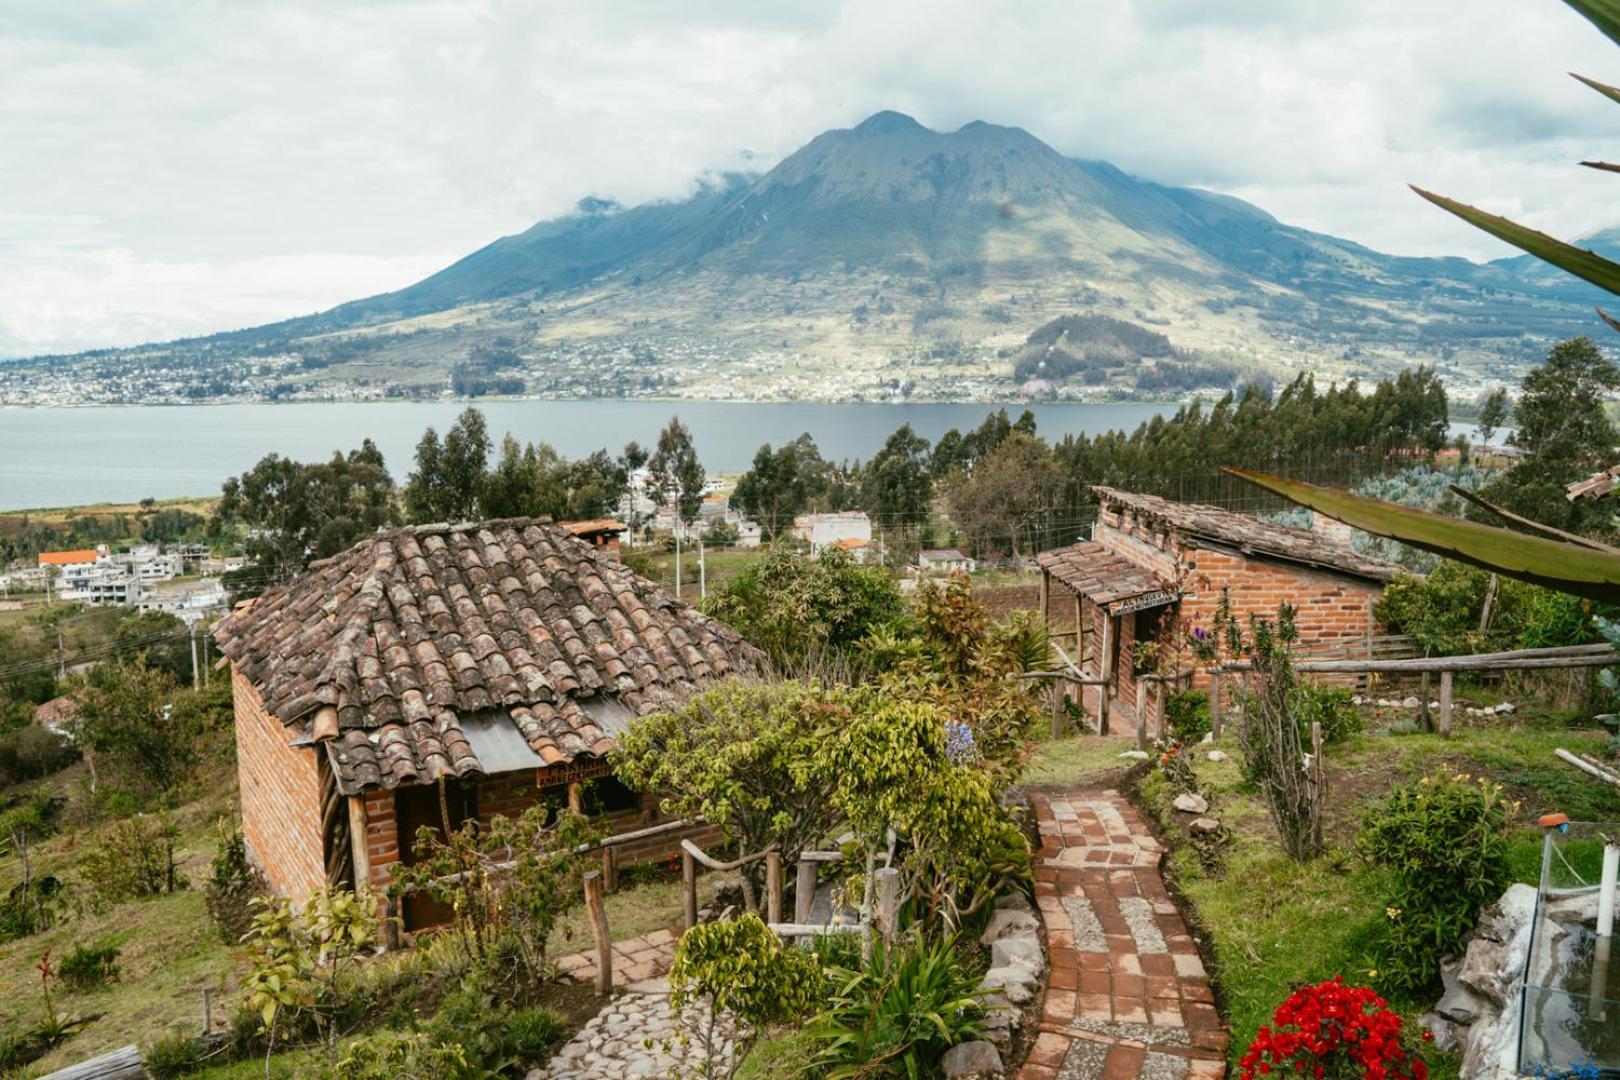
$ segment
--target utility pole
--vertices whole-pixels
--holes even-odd
[[[196,630],[197,622],[194,617],[188,621],[189,638],[194,691],[201,689],[201,681]]]
[[[681,596],[681,533],[683,522],[678,516],[675,525],[675,595],[678,600]]]
[[[706,598],[706,571],[705,548],[704,543],[700,537],[699,544],[699,572],[700,598]]]
[[[66,679],[66,664],[65,640],[61,628],[59,621],[57,625],[58,663],[58,679]]]

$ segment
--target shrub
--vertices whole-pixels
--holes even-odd
[[[1393,871],[1395,887],[1388,904],[1380,943],[1379,980],[1393,990],[1409,993],[1431,986],[1438,976],[1440,958],[1455,953],[1476,924],[1482,907],[1497,899],[1509,881],[1507,827],[1510,810],[1497,784],[1446,769],[1402,787],[1382,806],[1368,812],[1357,840],[1366,858]]]
[[[170,1031],[155,1038],[141,1049],[141,1058],[148,1074],[155,1080],[170,1080],[196,1071],[202,1067],[205,1055],[204,1049],[199,1039],[180,1031]]]
[[[346,1043],[337,1062],[299,1070],[300,1080],[445,1080],[480,1080],[487,1075],[485,1070],[469,1062],[466,1052],[459,1043],[437,1041],[423,1033],[405,1034],[382,1032]]]
[[[184,883],[175,874],[174,843],[179,831],[162,815],[140,815],[116,823],[103,831],[96,845],[83,858],[80,867],[96,901],[114,903],[172,892]]]
[[[70,740],[41,726],[32,724],[0,734],[0,787],[51,775],[78,760],[79,753]]]
[[[1171,738],[1180,743],[1196,743],[1213,729],[1208,695],[1205,691],[1189,690],[1167,694],[1164,703],[1165,719]]]
[[[244,835],[240,830],[231,826],[222,818],[217,824],[219,844],[211,863],[210,875],[204,893],[206,908],[222,939],[228,945],[238,944],[249,930],[252,920],[251,899],[263,891],[260,877],[248,861]]]
[[[490,989],[481,977],[469,978],[445,996],[433,1018],[423,1031],[433,1044],[457,1046],[469,1064],[490,1072],[516,1071],[544,1061],[566,1031],[566,1024],[557,1014],[541,1008],[510,1008],[503,999],[507,996]]]
[[[716,1076],[717,1050],[722,1038],[716,1026],[722,1012],[737,1021],[732,1072],[766,1025],[797,1018],[813,1009],[821,982],[820,969],[809,952],[784,948],[776,935],[752,912],[732,921],[701,924],[687,931],[678,942],[674,964],[669,974],[671,1007],[678,1012],[699,1001],[709,1006],[700,1020],[690,1011],[684,1013],[682,1022],[696,1028],[691,1033],[704,1045],[707,1077]]]
[[[87,947],[76,944],[60,963],[57,973],[62,982],[72,990],[81,991],[102,987],[118,979],[120,971],[118,961],[121,952],[116,946],[106,945]]]
[[[1362,713],[1353,705],[1353,693],[1344,687],[1330,688],[1299,684],[1296,689],[1294,704],[1294,716],[1302,740],[1308,744],[1312,722],[1320,723],[1324,743],[1336,743],[1363,730]]]
[[[835,986],[826,1009],[812,1018],[805,1032],[815,1047],[814,1068],[865,1077],[913,1077],[938,1074],[940,1059],[953,1045],[983,1037],[978,1021],[982,1011],[977,975],[966,967],[951,938],[930,943],[914,943],[887,949],[879,942],[874,946],[871,962],[860,968],[832,968],[827,974]]]
[[[1278,1073],[1311,1077],[1376,1077],[1391,1080],[1426,1080],[1428,1069],[1419,1053],[1407,1046],[1401,1017],[1390,1009],[1386,1001],[1369,988],[1346,986],[1339,977],[1297,990],[1275,1010],[1271,1026],[1263,1026],[1240,1062],[1242,1080]]]

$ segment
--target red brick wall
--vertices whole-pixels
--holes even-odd
[[[325,884],[318,776],[314,748],[292,748],[290,730],[265,711],[262,700],[252,685],[233,670],[232,682],[243,833],[250,855],[275,892],[298,901]]]

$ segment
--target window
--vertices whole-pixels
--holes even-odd
[[[595,778],[585,782],[584,799],[585,812],[591,816],[641,810],[641,795],[614,777],[609,775]]]

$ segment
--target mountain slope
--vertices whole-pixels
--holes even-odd
[[[898,113],[882,112],[852,128],[824,132],[761,176],[727,176],[702,186],[689,198],[628,208],[589,198],[573,213],[496,241],[414,285],[306,317],[228,335],[95,356],[96,372],[147,370],[151,382],[189,377],[242,394],[367,396],[442,393],[454,367],[474,377],[497,356],[503,384],[552,395],[645,393],[767,397],[1002,396],[1019,388],[1014,369],[1029,333],[1054,319],[1091,315],[1145,324],[1171,340],[1189,370],[1204,362],[1217,380],[1312,367],[1332,376],[1372,376],[1416,362],[1438,363],[1459,384],[1510,377],[1552,339],[1591,330],[1592,289],[1519,258],[1481,265],[1458,259],[1404,259],[1289,225],[1230,195],[1143,181],[1101,161],[1070,160],[1022,129],[977,122],[945,134]],[[1060,383],[1039,387],[1041,393],[1078,393]],[[17,399],[9,372],[0,400]],[[1105,392],[1129,391],[1116,379]]]

